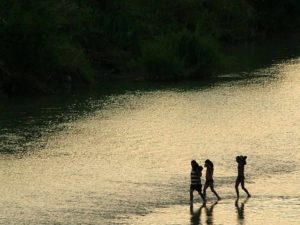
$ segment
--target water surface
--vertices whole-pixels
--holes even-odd
[[[264,68],[249,71],[257,78],[216,83],[208,85],[198,85],[196,81],[155,87],[151,84],[144,84],[134,88],[122,88],[114,87],[114,95],[109,91],[103,93],[95,92],[70,95],[63,98],[58,96],[22,99],[1,99],[0,127],[0,180],[0,224],[289,224],[299,224],[300,211],[299,170],[300,155],[299,151],[300,141],[300,57],[274,63]],[[190,159],[196,159],[202,163],[209,157],[215,164],[215,177],[216,189],[223,199],[215,204],[215,199],[209,191],[207,208],[200,208],[200,198],[195,198],[194,208],[190,212],[189,203],[189,183]],[[236,172],[235,156],[241,154],[248,155],[248,163],[246,167],[246,184],[253,197],[246,201],[244,193],[241,192],[242,198],[236,203],[234,187]]]

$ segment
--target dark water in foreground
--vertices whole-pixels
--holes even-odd
[[[0,99],[0,180],[0,224],[290,224],[299,224],[300,212],[299,170],[300,156],[300,59],[296,57],[289,60],[280,60],[260,69],[249,70],[244,73],[257,78],[202,85],[191,82],[169,85],[140,84],[132,88],[108,87],[106,93],[93,92],[59,97]],[[198,202],[190,213],[188,192],[189,184],[190,159],[196,159],[202,162],[207,158],[213,159],[215,166],[216,189],[223,199],[216,204],[213,196],[208,192],[209,202],[206,208],[201,208]],[[236,167],[234,159],[237,154],[248,154],[248,164],[246,168],[247,186],[253,197],[246,201],[243,194],[240,201],[236,203],[233,186],[235,178]],[[112,95],[110,88],[118,91]]]

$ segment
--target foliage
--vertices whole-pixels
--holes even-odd
[[[214,38],[206,36],[198,36],[196,32],[192,32],[188,30],[184,30],[175,33],[171,33],[160,36],[154,40],[145,43],[142,47],[142,52],[140,60],[142,66],[146,71],[147,77],[151,79],[177,79],[181,77],[206,77],[213,68],[217,68],[221,66],[220,60],[221,54],[218,49],[216,41]]]
[[[51,88],[53,83],[76,81],[83,83],[91,83],[101,71],[128,72],[138,74],[144,74],[146,79],[176,79],[194,76],[203,78],[208,77],[217,69],[222,67],[224,63],[224,58],[219,46],[225,45],[229,42],[243,41],[282,32],[294,32],[299,29],[300,21],[300,2],[296,0],[277,1],[263,0],[152,0],[145,1],[135,0],[63,0],[59,1],[45,0],[6,0],[0,2],[0,93],[3,86],[17,86],[20,90],[31,89],[47,92]]]
[[[255,27],[256,19],[255,10],[251,6],[246,0],[233,0],[229,1],[225,0],[214,0],[211,5],[209,15],[210,22],[209,26],[213,34],[219,39],[227,41],[233,41],[245,39],[249,39],[255,35]]]
[[[72,38],[72,20],[68,20],[73,16],[77,6],[63,1],[58,4],[51,1],[39,1],[31,0],[25,1],[9,0],[7,1],[2,1],[0,6],[1,12],[0,41],[0,58],[2,66],[5,70],[9,80],[19,86],[24,86],[25,83],[28,87],[38,88],[42,88],[45,84],[53,79],[58,80],[64,80],[69,76],[85,81],[90,81],[92,77],[92,70],[89,64],[89,61],[82,48],[80,48]]]
[[[263,34],[269,34],[279,32],[286,32],[296,30],[299,28],[300,22],[299,13],[300,15],[300,1],[296,0],[275,1],[269,0],[248,0],[249,4],[253,7],[257,15],[257,30]]]
[[[146,75],[148,79],[156,79],[160,80],[171,79],[175,79],[182,75],[184,71],[184,63],[183,59],[179,57],[176,53],[176,42],[171,34],[170,36],[164,36],[160,37],[156,40],[146,43],[142,47],[142,51],[141,58],[139,59],[142,66],[145,70]]]

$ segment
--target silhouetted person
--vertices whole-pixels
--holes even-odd
[[[206,180],[203,191],[204,198],[206,199],[206,190],[209,186],[211,190],[214,194],[215,194],[218,200],[222,199],[220,197],[214,189],[214,182],[213,178],[214,166],[212,162],[208,158],[205,162],[205,167],[207,167],[206,174]]]
[[[191,163],[191,168],[192,166],[191,173],[191,177],[190,194],[190,203],[192,206],[193,202],[193,192],[196,190],[202,198],[203,202],[205,201],[204,197],[202,193],[202,188],[201,179],[203,167],[198,164],[195,160],[192,160]]]
[[[248,197],[252,197],[251,196],[247,189],[245,188],[244,183],[245,178],[244,173],[244,168],[246,164],[246,162],[247,156],[238,156],[236,157],[236,161],[238,164],[238,168],[237,166],[238,171],[238,175],[236,181],[235,186],[237,197],[238,199],[239,197],[239,192],[238,187],[240,183],[242,187],[242,188],[247,194]]]

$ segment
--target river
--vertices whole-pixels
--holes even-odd
[[[230,79],[225,81],[200,84],[196,81],[192,81],[172,84],[158,84],[138,82],[132,86],[116,83],[107,86],[105,90],[70,94],[65,96],[0,98],[0,181],[0,224],[271,224],[299,224],[300,212],[300,150],[300,58],[295,56],[287,58],[281,57],[262,66],[237,72],[245,79]],[[189,202],[190,159],[197,159],[202,165],[205,159],[211,159],[215,165],[215,187],[222,199],[218,202],[209,190],[207,207],[200,207],[200,199],[195,197],[194,209],[190,211]],[[235,156],[241,154],[249,156],[245,172],[246,176],[246,186],[252,195],[250,199],[245,199],[245,194],[241,192],[241,198],[237,203],[234,188],[236,169]]]

